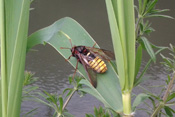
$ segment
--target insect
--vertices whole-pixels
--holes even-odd
[[[60,47],[62,48],[60,49],[70,49],[72,54],[71,54],[67,60],[69,60],[72,56],[76,58],[77,60],[76,68],[73,76],[73,78],[75,74],[78,67],[78,62],[82,64],[87,74],[91,84],[92,84],[92,86],[96,88],[97,86],[97,73],[105,73],[107,70],[107,66],[105,62],[106,61],[114,60],[114,58],[115,58],[113,53],[107,50],[96,48],[94,47],[95,45],[94,43],[93,47],[82,46],[83,45],[77,46],[72,46],[72,44],[71,39],[69,39],[71,46],[71,48]]]

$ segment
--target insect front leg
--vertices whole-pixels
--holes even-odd
[[[74,55],[70,55],[67,59],[64,60],[67,61]]]
[[[96,41],[92,47],[94,48],[96,44]]]

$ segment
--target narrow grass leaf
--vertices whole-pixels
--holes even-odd
[[[124,17],[125,22],[125,26],[126,34],[125,32],[126,38],[126,45],[125,48],[126,46],[127,57],[126,55],[127,59],[127,70],[128,74],[127,79],[129,81],[128,84],[128,89],[132,90],[134,80],[135,68],[135,22],[134,5],[134,1],[132,0],[128,1],[124,1],[124,6],[122,7],[125,7],[125,14],[124,12],[125,17]]]
[[[108,16],[109,22],[111,33],[113,44],[115,56],[116,60],[117,68],[119,76],[121,89],[123,90],[125,86],[125,66],[124,62],[125,64],[124,55],[126,53],[122,52],[124,51],[122,45],[123,47],[122,43],[123,43],[121,39],[119,31],[117,22],[115,14],[118,14],[118,12],[114,12],[114,9],[118,10],[116,9],[118,8],[113,8],[113,5],[111,1],[110,0],[106,0],[106,5]],[[114,0],[113,3],[118,4],[116,0]]]
[[[54,106],[51,104],[47,103],[47,102],[35,97],[34,101],[44,104],[47,106],[48,106],[55,109],[56,110],[55,106]]]
[[[173,94],[169,95],[166,101],[167,102],[175,98],[175,93],[171,93]]]
[[[0,38],[1,44],[0,42],[1,46],[0,44],[1,48],[0,46],[1,52],[1,90],[0,88],[2,95],[2,97],[0,97],[1,100],[0,103],[2,103],[2,106],[1,105],[0,107],[2,107],[1,111],[2,109],[2,113],[1,112],[0,115],[1,115],[5,117],[7,116],[7,104],[8,100],[7,102],[8,96],[8,87],[7,72],[7,67],[6,63],[7,59],[6,54],[6,29],[5,24],[6,26],[5,21],[6,16],[5,11],[5,0],[0,0]]]
[[[134,86],[135,88],[138,84],[139,85],[143,78],[143,76],[149,67],[150,63],[151,65],[152,59],[150,59],[145,66],[140,75],[134,82]],[[160,52],[168,48],[160,48],[160,49],[156,51],[155,55],[159,54]]]
[[[173,117],[173,115],[169,107],[167,106],[165,106],[164,109],[166,113],[169,117]]]
[[[142,0],[138,0],[139,6],[139,13],[141,16],[142,12],[142,7],[143,9],[142,4],[143,6]]]
[[[150,14],[149,16],[149,14],[145,16],[145,18],[154,17],[161,17],[165,18],[174,19],[173,17],[167,15],[157,14]]]
[[[145,14],[144,12],[145,15],[150,12],[151,12],[151,11],[155,6],[158,1],[159,0],[153,0],[149,5],[148,3],[147,8]]]
[[[147,4],[149,0],[143,0],[143,4],[142,11],[142,17],[146,9]]]
[[[1,88],[0,91],[0,117],[2,117],[2,97]],[[0,88],[1,86],[1,75],[0,77]]]
[[[63,99],[60,95],[59,97],[59,110],[62,114],[63,103]]]
[[[6,54],[7,60],[6,64],[7,68],[7,77],[6,77],[8,81],[8,96],[9,94],[8,100],[7,113],[7,117],[11,117],[14,116],[16,117],[20,115],[22,91],[24,76],[25,59],[26,55],[26,46],[27,40],[28,28],[29,14],[30,0],[20,0],[12,1],[8,0],[5,2],[6,16]]]
[[[37,115],[37,109],[39,108],[35,108],[31,110],[23,115],[21,116],[24,117],[31,117],[35,115],[36,113]]]
[[[136,59],[135,66],[135,79],[140,69],[141,64],[142,60],[142,46],[140,44],[139,47],[137,49]]]

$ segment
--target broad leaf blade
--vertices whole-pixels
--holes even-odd
[[[143,102],[144,102],[144,100],[148,98],[149,97],[151,97],[149,95],[142,93],[138,95],[135,99],[133,103],[133,109],[134,111],[136,107]]]
[[[71,39],[72,43],[77,46],[79,45],[83,45],[92,47],[95,42],[89,34],[83,29],[81,25],[80,25],[74,20],[70,18],[64,18],[59,20],[50,26],[46,28],[40,30],[28,37],[28,46],[27,50],[31,49],[34,45],[40,44],[44,44],[46,42],[55,48],[63,57],[67,59],[71,54],[70,50],[64,49],[60,49],[60,47],[71,47],[70,43],[67,37],[62,33],[60,32],[63,32],[68,35]],[[106,101],[110,104],[114,106],[111,107],[116,111],[122,110],[122,102],[121,95],[120,86],[117,75],[115,71],[112,66],[108,63],[107,62],[108,71],[104,74],[98,74],[97,77],[98,80],[97,89],[93,89],[95,90],[103,96],[105,101]],[[82,65],[80,63],[78,66],[78,70],[82,76],[83,76],[87,79],[88,79],[87,75]],[[69,61],[72,66],[75,67],[77,62],[76,58],[72,57]]]

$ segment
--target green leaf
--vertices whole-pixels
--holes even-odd
[[[173,117],[173,115],[169,107],[165,106],[164,109],[166,113],[169,117]]]
[[[155,14],[164,12],[169,11],[171,10],[167,9],[161,9],[163,10],[157,9],[155,9],[151,11],[151,14]]]
[[[37,115],[37,109],[39,108],[35,108],[31,110],[23,115],[21,116],[24,117],[31,117],[35,115],[36,113]]]
[[[173,94],[169,95],[166,101],[167,102],[175,98],[175,93],[171,93]]]
[[[145,16],[147,13],[151,12],[151,11],[155,6],[158,0],[153,0],[149,5],[148,3],[147,8],[143,16]]]
[[[68,36],[71,38],[72,44],[77,46],[79,45],[83,45],[91,47],[93,46],[95,42],[92,38],[83,28],[83,27],[74,20],[70,18],[66,17],[57,21],[53,24],[30,35],[28,39],[28,46],[27,50],[29,50],[34,46],[38,44],[44,44],[44,42],[46,42],[55,48],[63,57],[67,59],[71,54],[71,51],[66,49],[60,49],[60,47],[66,47],[70,48],[71,47],[70,43],[68,39],[63,33],[63,32]],[[90,85],[91,89],[97,91],[97,93],[101,95],[108,104],[111,105],[110,107],[117,111],[122,110],[122,106],[121,91],[119,81],[117,75],[115,71],[110,63],[107,63],[108,70],[106,73],[102,74],[97,74],[97,78],[98,82],[97,87],[96,89],[92,87],[91,83]],[[89,83],[88,78],[86,72],[81,64],[78,64],[78,71],[82,76],[86,78],[87,84]],[[77,60],[73,57],[71,57],[72,58],[68,61],[75,69]]]
[[[156,62],[156,57],[154,52],[149,42],[145,37],[141,37],[141,39],[143,42],[145,48],[148,53],[153,61]]]
[[[171,79],[171,78],[168,74],[167,78],[168,78],[166,81],[167,85],[168,85]]]
[[[73,91],[73,89],[70,89],[66,96],[67,98]]]
[[[59,97],[59,110],[62,114],[63,103],[63,99],[60,95]]]
[[[112,109],[118,112],[121,112],[122,110],[122,108],[118,107],[119,106],[115,104],[120,103],[118,104],[122,103],[118,101],[122,101],[120,99],[116,99],[117,97],[117,95],[116,94],[112,94],[113,90],[113,83],[111,81],[110,83],[111,85],[112,87],[102,87],[100,90],[93,88],[91,84],[86,80],[81,80],[80,84],[81,83],[84,84],[90,87],[91,88],[87,88],[89,87],[81,89],[78,90],[86,92],[94,96],[105,105],[105,107],[111,108]],[[105,90],[107,89],[109,90],[104,92],[103,90]],[[106,82],[108,85],[109,82],[110,81]],[[116,103],[112,102],[115,100]],[[105,81],[103,81],[104,83],[105,83]],[[112,80],[114,80],[113,78]]]
[[[175,113],[174,107],[173,109],[168,106],[165,107],[169,107],[168,108],[171,112]]]
[[[75,116],[67,112],[63,112],[63,115],[66,117],[75,117]]]
[[[133,109],[134,111],[136,107],[143,102],[145,102],[143,101],[149,97],[151,96],[143,93],[142,93],[138,95],[137,96],[134,101],[133,104]]]
[[[146,9],[147,5],[149,1],[150,0],[144,0],[143,6],[142,9],[142,17]]]
[[[0,92],[0,117],[2,117],[2,98],[1,89]],[[0,88],[1,86],[1,75],[0,77]]]
[[[106,0],[106,4],[109,22],[110,25],[111,33],[113,44],[115,55],[118,73],[119,75],[120,83],[122,91],[127,90],[127,91],[131,90],[133,86],[135,65],[135,26],[134,9],[133,0],[127,1],[119,0],[115,0],[109,1],[111,0]]]
[[[2,116],[5,117],[11,117],[13,116],[18,117],[20,114],[21,105],[22,89],[24,77],[24,72],[26,53],[26,47],[28,31],[29,11],[30,4],[30,0],[1,0],[0,3],[0,20],[1,50],[1,60],[2,90]]]
[[[172,69],[174,68],[173,61],[173,60],[169,58],[164,56],[161,54],[160,54],[162,58],[162,59],[165,61],[161,63],[164,64],[167,68],[171,70]]]
[[[111,33],[113,44],[114,50],[116,61],[118,73],[120,75],[119,79],[120,77],[120,85],[122,90],[124,89],[125,83],[125,66],[126,60],[125,62],[124,55],[126,53],[122,52],[125,50],[121,49],[124,47],[122,47],[122,43],[124,43],[121,38],[120,36],[118,23],[116,19],[118,19],[115,17],[117,17],[116,15],[118,14],[117,5],[112,6],[114,5],[112,4],[117,4],[117,2],[118,1],[114,0],[111,2],[110,0],[106,0],[106,5],[108,16],[110,28],[111,29]],[[119,7],[121,6],[119,5],[118,5]],[[121,19],[120,21],[122,21]]]
[[[148,14],[144,17],[146,18],[153,17],[161,17],[165,18],[174,19],[173,17],[167,15],[157,14]]]
[[[154,108],[156,108],[156,104],[155,100],[151,97],[149,97],[149,100],[151,100],[153,107]],[[153,95],[153,97],[154,97],[154,96]]]
[[[95,117],[91,114],[86,114],[86,117]]]
[[[137,49],[136,59],[135,66],[135,79],[140,69],[141,64],[142,60],[142,46],[140,44],[139,47]]]
[[[141,16],[142,12],[142,7],[143,9],[142,4],[143,6],[142,0],[138,0],[139,6],[139,13]]]
[[[139,77],[136,79],[135,79],[134,83],[134,87],[135,87],[143,80],[143,76],[149,67],[152,61],[152,59],[150,59],[145,66]],[[155,55],[159,54],[161,51],[166,49],[168,48],[161,47],[163,48],[158,48],[160,49],[156,51]]]
[[[51,104],[47,103],[47,102],[42,100],[42,99],[35,97],[35,100],[34,101],[44,104],[47,106],[48,106],[55,109],[56,111],[56,108]]]

